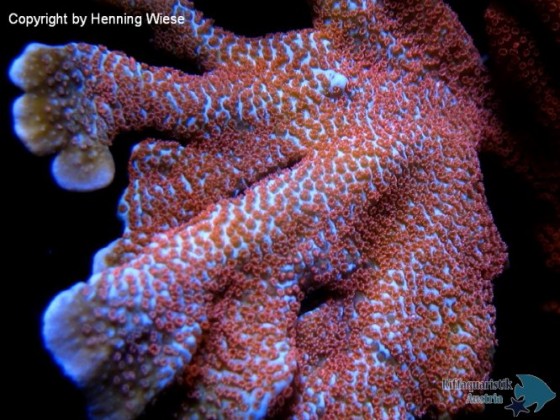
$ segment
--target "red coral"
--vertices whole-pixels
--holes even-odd
[[[489,135],[500,131],[489,118],[485,75],[480,59],[454,14],[439,1],[314,1],[315,28],[248,39],[215,27],[194,10],[190,1],[134,1],[134,11],[155,11],[186,16],[188,26],[156,28],[158,44],[183,56],[197,56],[208,73],[193,77],[172,69],[145,66],[122,54],[79,43],[63,47],[31,47],[16,63],[11,77],[28,92],[16,116],[23,140],[32,146],[46,144],[44,152],[78,155],[108,145],[118,131],[154,127],[186,145],[149,139],[136,146],[130,164],[130,182],[119,208],[127,223],[123,237],[96,256],[96,275],[55,297],[45,315],[44,339],[57,360],[89,395],[93,416],[123,418],[140,414],[147,403],[173,382],[184,383],[186,404],[176,410],[184,417],[261,417],[283,410],[299,417],[402,417],[429,412],[453,413],[467,405],[463,391],[442,389],[442,379],[481,380],[488,376],[495,339],[491,280],[501,272],[506,253],[485,202],[477,152]],[[301,305],[316,292],[330,297],[300,316]],[[83,186],[78,165],[69,165],[65,179]],[[47,133],[38,133],[30,112],[38,113]],[[73,118],[71,110],[91,116],[85,120]],[[57,63],[39,72],[37,62]],[[111,1],[132,12],[128,1]]]
[[[486,12],[486,25],[489,42],[490,62],[500,96],[506,99],[496,106],[506,125],[490,136],[493,140],[486,145],[486,149],[499,155],[507,166],[511,167],[524,176],[534,189],[537,197],[547,204],[548,210],[540,223],[538,235],[548,258],[548,264],[553,268],[560,269],[560,170],[558,164],[560,153],[560,87],[557,76],[560,72],[556,59],[560,50],[560,8],[557,2],[544,0],[531,2],[520,0],[502,5],[498,2],[493,2]]]

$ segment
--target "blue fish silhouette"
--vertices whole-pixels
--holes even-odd
[[[514,390],[515,399],[523,398],[523,404],[526,408],[536,403],[537,405],[534,411],[536,413],[542,409],[546,403],[550,401],[556,397],[556,395],[544,381],[534,375],[526,374],[518,374],[517,377],[521,380],[521,385],[519,384],[515,385]]]

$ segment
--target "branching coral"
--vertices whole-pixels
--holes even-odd
[[[186,402],[176,410],[181,417],[265,417],[281,410],[297,418],[340,417],[390,418],[459,411],[466,403],[465,392],[441,388],[442,379],[482,380],[489,374],[494,341],[491,280],[502,270],[506,253],[484,199],[477,150],[497,132],[487,107],[486,78],[479,57],[453,13],[439,1],[313,1],[314,28],[253,38],[240,37],[213,25],[185,1],[110,1],[128,12],[154,12],[185,17],[188,24],[155,27],[157,44],[183,58],[196,58],[207,73],[199,77],[139,63],[121,53],[85,44],[50,47],[33,44],[13,63],[11,79],[27,92],[14,106],[16,130],[24,143],[37,154],[57,153],[52,171],[60,186],[87,191],[110,183],[113,170],[109,147],[117,132],[153,128],[183,143],[149,139],[136,146],[130,161],[130,182],[119,208],[127,224],[123,237],[96,255],[95,274],[85,283],[80,283],[56,297],[45,314],[44,335],[48,347],[65,370],[89,394],[92,416],[117,419],[137,416],[170,383],[183,385]],[[313,310],[299,315],[302,300],[318,289],[330,297]]]

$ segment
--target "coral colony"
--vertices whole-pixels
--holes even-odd
[[[153,67],[101,46],[74,43],[63,46],[29,45],[11,67],[10,78],[26,93],[14,103],[15,130],[23,143],[37,155],[55,154],[51,173],[62,188],[84,192],[109,185],[115,170],[109,146],[118,132],[152,128],[166,140],[149,138],[136,145],[130,157],[128,186],[118,207],[125,224],[123,236],[96,254],[92,276],[56,296],[44,314],[44,342],[64,371],[87,393],[93,418],[124,419],[137,416],[172,384],[184,390],[184,401],[175,408],[179,418],[262,418],[280,413],[295,418],[409,418],[427,413],[455,413],[467,404],[464,390],[441,388],[442,379],[483,380],[489,376],[495,340],[491,282],[503,269],[507,255],[485,200],[477,153],[484,148],[498,150],[508,138],[494,113],[483,62],[453,12],[440,1],[313,0],[313,28],[252,38],[238,36],[214,25],[185,0],[110,0],[129,15],[151,13],[180,17],[187,23],[154,26],[156,45],[183,59],[196,59],[206,73],[198,77],[170,68]],[[300,311],[303,300],[319,290],[326,298],[310,311]]]

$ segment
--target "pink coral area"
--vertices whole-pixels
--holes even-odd
[[[111,180],[109,145],[116,132],[153,127],[187,144],[150,139],[136,146],[130,162],[130,181],[119,208],[127,224],[123,237],[97,255],[94,276],[55,297],[45,315],[44,340],[63,369],[87,392],[93,417],[124,418],[136,416],[167,387],[179,382],[186,398],[176,411],[181,417],[264,417],[281,411],[299,418],[362,416],[368,418],[420,416],[429,411],[440,414],[456,412],[467,404],[462,391],[441,389],[442,379],[482,380],[488,376],[495,341],[491,280],[501,272],[506,254],[485,201],[477,153],[488,134],[496,132],[486,106],[485,75],[477,53],[451,11],[440,2],[314,1],[314,28],[248,39],[222,30],[193,11],[191,2],[136,2],[134,7],[184,15],[191,24],[183,28],[156,28],[156,43],[185,57],[197,56],[208,73],[195,77],[172,69],[147,66],[116,52],[81,43],[60,47],[32,46],[12,69],[12,77],[27,93],[16,107],[16,125],[24,143],[36,151],[58,153],[54,173],[60,183],[75,189],[91,189]],[[319,289],[330,297],[312,310],[299,315],[303,300]],[[128,1],[112,1],[128,9]]]

